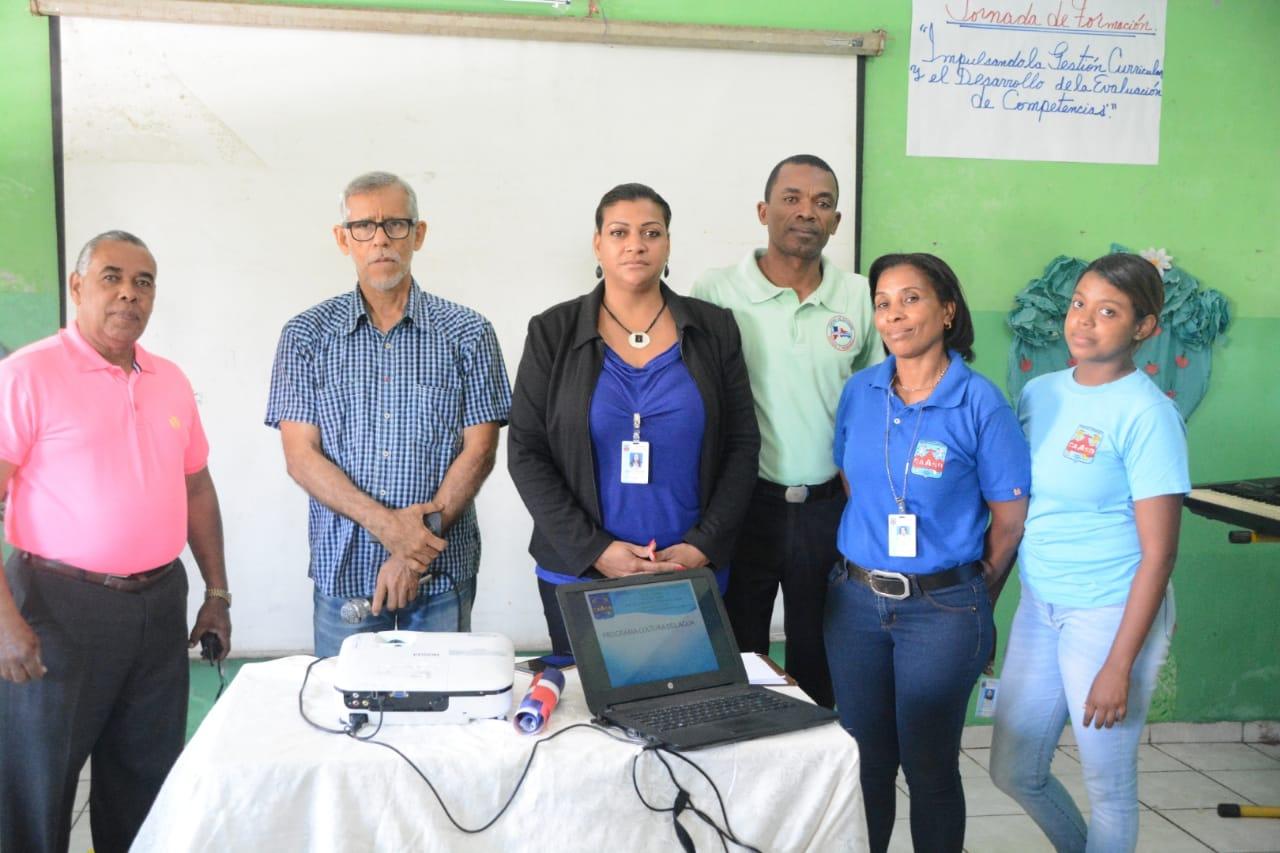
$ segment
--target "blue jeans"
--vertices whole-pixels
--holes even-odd
[[[1093,608],[1061,607],[1042,602],[1024,585],[1012,628],[1002,673],[989,770],[995,785],[1019,802],[1059,851],[1134,851],[1138,835],[1137,750],[1161,665],[1165,659],[1175,623],[1175,607],[1171,586],[1131,671],[1126,718],[1109,729],[1082,728],[1083,707],[1093,681],[1110,651],[1123,614],[1124,604]],[[1088,826],[1067,790],[1050,772],[1055,750],[1068,717],[1072,722],[1092,814]]]
[[[385,609],[377,616],[370,614],[358,623],[350,624],[343,621],[340,614],[342,605],[348,600],[348,596],[330,596],[320,593],[318,587],[313,592],[314,649],[317,657],[337,656],[344,638],[358,633],[394,630],[453,632],[467,632],[471,630],[471,612],[474,601],[476,580],[474,576],[448,591],[434,595],[421,594],[406,607],[393,611]]]
[[[856,580],[850,580],[839,565],[831,574],[825,611],[824,638],[841,722],[858,743],[861,756],[861,777],[871,851],[886,851],[894,827],[896,774],[901,764],[910,790],[911,832],[915,850],[962,851],[966,813],[958,760],[967,704],[974,683],[989,659],[994,639],[992,610],[983,578],[897,600],[882,597]]]

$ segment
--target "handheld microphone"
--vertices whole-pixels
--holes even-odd
[[[548,667],[535,675],[528,692],[522,700],[513,718],[514,727],[523,734],[536,734],[544,728],[557,703],[565,682],[564,674],[557,668]]]

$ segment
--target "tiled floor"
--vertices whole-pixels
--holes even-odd
[[[1154,853],[1183,853],[1189,851],[1215,851],[1225,853],[1280,853],[1280,819],[1223,819],[1215,814],[1218,802],[1280,806],[1280,745],[1260,741],[1275,741],[1280,729],[1275,723],[1216,723],[1212,724],[1158,724],[1150,727],[1139,753],[1140,824],[1138,850]],[[1052,846],[1016,803],[994,787],[987,774],[991,727],[975,726],[965,730],[961,763],[967,806],[966,850],[972,853],[1051,853]],[[1066,731],[1053,768],[1087,817],[1088,803],[1070,729]],[[189,732],[193,732],[208,711],[218,686],[215,674],[206,666],[193,665]],[[76,799],[76,818],[71,837],[70,853],[84,853],[92,848],[87,808],[89,768],[85,767]],[[904,779],[898,779],[897,818],[889,851],[910,851],[909,798]],[[245,661],[232,661],[227,674],[228,681]]]
[[[1280,804],[1280,748],[1270,744],[1231,742],[1159,742],[1140,745],[1139,760],[1140,821],[1138,850],[1165,853],[1199,851],[1277,853],[1280,849],[1280,819],[1225,819],[1217,816],[1216,807],[1219,802],[1272,805]],[[967,730],[961,764],[968,814],[965,849],[974,853],[1051,853],[1053,847],[1017,804],[994,787],[985,771],[989,755],[990,728],[972,727]],[[1074,745],[1063,745],[1054,761],[1054,771],[1088,816],[1088,802]],[[905,780],[899,778],[898,816],[889,851],[911,851]],[[1223,737],[1209,725],[1183,736]]]

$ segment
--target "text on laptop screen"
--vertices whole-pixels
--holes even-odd
[[[586,593],[594,627],[611,684],[614,688],[713,671],[718,668],[716,657],[692,584],[686,580]]]

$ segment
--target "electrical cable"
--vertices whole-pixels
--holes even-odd
[[[298,708],[300,716],[308,725],[322,732],[333,734],[341,734],[349,736],[356,740],[366,741],[380,733],[383,722],[384,714],[381,704],[377,709],[378,713],[378,724],[372,733],[364,737],[359,737],[358,732],[361,727],[346,723],[342,728],[332,728],[324,726],[314,721],[307,716],[303,703],[303,696],[313,668],[322,661],[330,659],[329,657],[320,657],[310,663],[307,667],[298,695]]]
[[[692,839],[678,820],[680,814],[687,810],[692,812],[716,832],[724,850],[728,851],[728,842],[753,853],[762,853],[759,849],[738,838],[732,830],[722,796],[713,780],[698,764],[682,754],[657,743],[649,743],[632,759],[632,782],[637,796],[646,808],[655,812],[670,812],[677,837],[686,853],[693,853]],[[671,782],[678,792],[671,807],[665,808],[651,805],[639,790],[637,771],[639,759],[646,753],[652,753],[666,769]],[[724,828],[720,827],[713,818],[693,805],[692,794],[676,780],[674,771],[666,759],[664,753],[680,759],[691,766],[707,781],[715,795],[724,821]]]
[[[752,853],[762,853],[758,849],[740,840],[732,830],[722,795],[709,775],[697,764],[685,756],[651,741],[642,741],[615,733],[596,721],[573,724],[535,742],[511,793],[496,814],[481,826],[474,828],[465,827],[456,820],[430,778],[402,751],[390,743],[372,740],[381,730],[385,714],[380,704],[378,708],[378,722],[372,733],[365,736],[358,734],[368,723],[344,724],[342,728],[327,727],[309,718],[305,711],[303,697],[313,668],[326,658],[318,658],[307,666],[298,694],[298,713],[310,727],[326,733],[345,735],[355,740],[388,749],[403,760],[426,784],[446,817],[455,828],[466,834],[479,834],[491,828],[508,810],[524,783],[540,746],[574,729],[588,729],[620,742],[643,747],[632,757],[632,782],[638,799],[650,812],[672,812],[673,827],[683,851],[694,853],[692,838],[677,819],[685,811],[690,811],[710,826],[716,832],[724,850],[728,852],[728,841]],[[672,807],[666,808],[651,805],[640,792],[636,770],[639,759],[651,751],[661,762],[678,794]],[[710,785],[715,795],[724,823],[722,829],[712,817],[694,805],[691,794],[675,780],[675,772],[662,753],[676,757],[693,767]]]

